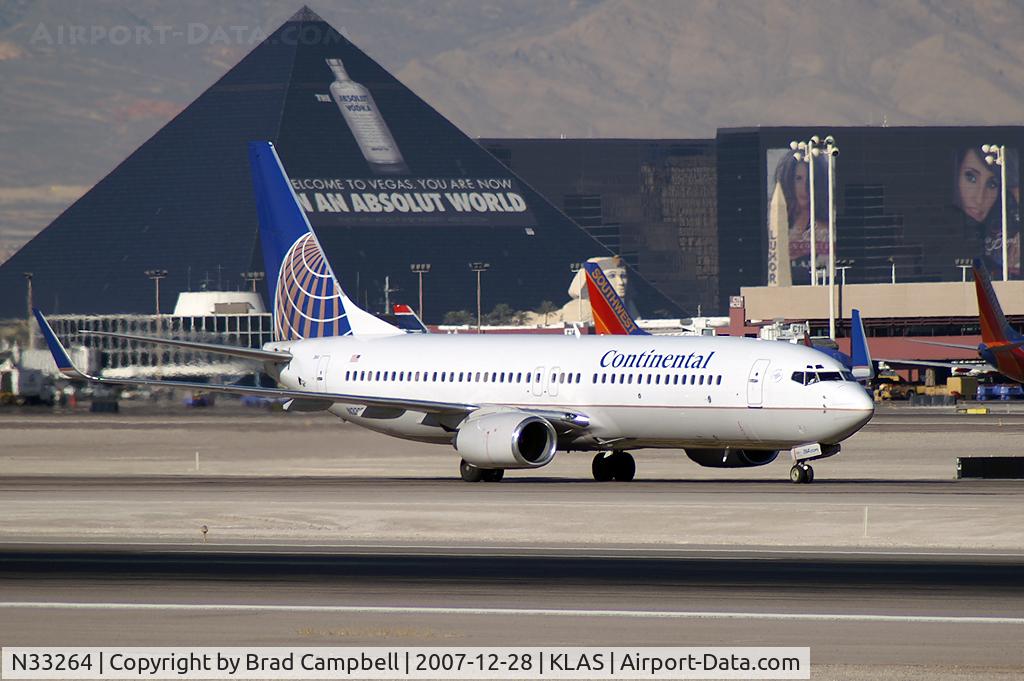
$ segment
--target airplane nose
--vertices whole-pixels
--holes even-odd
[[[874,414],[874,402],[865,389],[858,384],[848,382],[841,385],[836,386],[830,406],[840,415],[841,427],[844,433],[843,437],[847,437],[856,432],[869,422]]]

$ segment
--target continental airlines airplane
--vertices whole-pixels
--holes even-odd
[[[274,147],[269,142],[253,142],[249,148],[267,276],[275,321],[275,341],[255,349],[117,334],[119,338],[218,353],[259,361],[280,387],[265,388],[137,379],[108,379],[85,375],[76,369],[41,313],[35,315],[59,369],[69,377],[110,384],[176,387],[289,399],[285,409],[293,411],[328,411],[339,418],[391,436],[454,447],[461,459],[460,474],[465,481],[499,481],[507,469],[536,469],[550,463],[558,451],[595,451],[592,470],[596,480],[631,480],[636,466],[628,450],[644,448],[681,448],[699,465],[737,469],[768,464],[782,452],[790,452],[795,462],[790,473],[793,482],[810,482],[814,474],[808,462],[839,453],[839,443],[863,427],[873,416],[873,404],[854,378],[833,360],[802,346],[741,338],[625,336],[469,335],[408,334],[358,308],[342,291],[295,196]]]

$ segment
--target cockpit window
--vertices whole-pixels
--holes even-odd
[[[821,381],[832,381],[836,382],[849,381],[856,381],[851,372],[845,371],[840,372],[830,371],[817,371],[809,370],[793,372],[790,379],[795,382],[804,385],[811,385]]]

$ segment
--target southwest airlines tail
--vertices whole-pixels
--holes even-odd
[[[981,259],[976,258],[973,262],[973,268],[979,311],[980,323],[983,343],[987,346],[997,345],[1005,343],[1019,341],[1021,337],[1009,325],[1004,315],[994,290],[988,270]]]
[[[269,297],[273,307],[275,340],[297,340],[307,338],[353,335],[387,335],[402,334],[401,330],[360,309],[346,295],[339,284],[296,197],[273,144],[269,142],[250,142],[248,147],[259,221],[259,231],[264,258]]]
[[[598,335],[650,335],[637,325],[627,311],[623,301],[618,295],[600,267],[595,263],[587,262],[583,264],[585,272],[590,303],[596,331]]]
[[[851,323],[851,370],[855,378],[862,380],[871,380],[874,376],[873,365],[859,309],[853,309]]]

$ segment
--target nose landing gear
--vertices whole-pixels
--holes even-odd
[[[633,480],[636,470],[635,459],[627,452],[619,450],[610,452],[600,452],[594,457],[592,465],[592,473],[595,481],[602,482],[613,480],[626,482]]]
[[[808,484],[814,481],[814,472],[812,467],[806,463],[797,463],[791,469],[790,474],[790,478],[793,483],[802,484]]]

